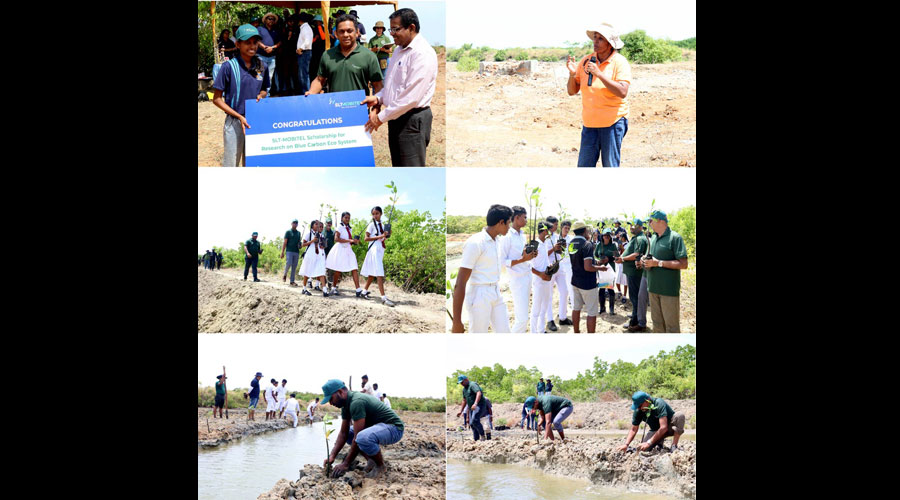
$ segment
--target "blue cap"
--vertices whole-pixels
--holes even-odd
[[[322,15],[318,14],[312,19],[315,21],[323,21]]]
[[[293,219],[291,223],[298,223],[298,219],[294,218],[296,219]]]
[[[467,379],[467,376],[465,375],[459,375],[457,379],[458,384],[462,382],[463,380]]]
[[[244,24],[239,27],[235,34],[236,39],[244,41],[251,39],[254,35],[260,37],[258,29],[250,24]]]
[[[668,222],[667,220],[667,216],[665,212],[658,210],[654,210],[648,217],[648,219],[653,219],[662,220]]]
[[[650,400],[650,395],[642,391],[636,391],[632,397],[633,403],[631,406],[631,411],[637,410],[640,405],[646,400]]]
[[[524,405],[527,407],[532,407],[536,399],[534,396],[530,396],[525,400]]]
[[[258,232],[255,232],[255,230],[252,234],[252,236],[258,236]]]
[[[341,380],[337,379],[329,379],[322,387],[324,399],[323,400],[323,404],[329,403],[332,395],[339,390],[345,387],[345,384]]]
[[[644,225],[644,221],[639,218],[635,217],[633,221],[633,225],[637,225],[642,226]]]
[[[260,372],[256,372],[256,375],[254,376],[260,377],[264,375]]]

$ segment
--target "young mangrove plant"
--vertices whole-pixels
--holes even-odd
[[[528,205],[528,216],[531,217],[531,222],[529,225],[529,243],[525,244],[525,253],[534,253],[537,249],[539,244],[536,239],[537,235],[537,224],[540,217],[538,216],[541,208],[540,197],[541,187],[536,187],[530,190],[527,183],[525,185],[525,194]]]
[[[397,187],[393,180],[389,185],[384,186],[390,190],[391,190],[392,196],[390,197],[391,205],[391,210],[388,218],[388,222],[384,226],[384,232],[391,232],[391,223],[394,207],[399,198]]]
[[[331,451],[329,444],[328,439],[331,433],[334,432],[334,429],[328,429],[328,427],[332,426],[332,419],[327,413],[323,413],[323,427],[326,445],[326,458],[330,455]],[[332,464],[328,463],[327,462],[325,472],[325,477],[330,477],[331,474]]]

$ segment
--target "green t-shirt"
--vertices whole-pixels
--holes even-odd
[[[384,423],[396,426],[398,430],[402,432],[404,428],[404,424],[397,414],[378,399],[370,395],[361,393],[354,391],[348,391],[348,399],[347,403],[341,410],[342,419],[349,420],[351,427],[353,421],[365,418],[365,427],[367,428],[378,423]]]
[[[571,401],[563,397],[554,395],[548,395],[538,396],[537,399],[540,403],[539,407],[543,410],[545,414],[549,414],[554,415],[559,412],[563,408],[573,406]]]
[[[258,240],[254,240],[251,238],[245,242],[246,250],[250,253],[251,257],[257,257],[262,251],[260,243]]]
[[[616,270],[614,258],[618,248],[614,241],[608,245],[604,245],[602,241],[598,241],[595,246],[594,257],[599,263],[602,256],[606,256],[609,260],[607,264],[614,270]]]
[[[656,431],[660,428],[659,419],[664,416],[670,424],[675,412],[662,398],[652,398],[651,406],[647,413],[639,409],[633,411],[632,425],[639,425],[642,421],[646,421],[651,431]]]
[[[381,36],[376,36],[371,39],[368,43],[369,48],[383,47],[385,45],[394,43],[388,35],[383,33]],[[379,60],[383,59],[387,59],[390,57],[390,53],[380,52],[375,54]]]
[[[331,248],[335,245],[335,238],[334,240],[335,235],[334,231],[326,229],[324,234],[326,241],[326,246],[325,248],[326,254],[330,252]]]
[[[650,241],[650,255],[659,260],[676,260],[687,257],[686,247],[682,238],[679,234],[669,228],[660,236],[654,236]],[[648,292],[668,296],[678,296],[680,291],[680,270],[668,268],[654,267],[647,270]]]
[[[466,401],[468,409],[472,407],[470,406],[475,403],[477,392],[482,391],[482,396],[478,405],[479,408],[484,408],[486,396],[483,391],[478,384],[470,380],[468,387],[463,387],[463,395]]]
[[[285,239],[287,239],[286,252],[295,252],[299,253],[299,247],[301,239],[301,233],[295,229],[291,228],[292,229],[287,230],[284,236]]]
[[[348,56],[344,57],[340,50],[339,44],[324,52],[320,61],[317,75],[325,77],[328,81],[330,92],[337,92],[357,90],[367,90],[369,82],[382,81],[383,77],[377,58],[374,53],[362,47],[358,44]]]
[[[225,388],[224,384],[220,381],[217,381],[216,386],[216,395],[225,395]]]
[[[634,237],[626,244],[623,254],[625,256],[635,253],[642,255],[646,253],[649,243],[645,233],[642,232]],[[624,261],[623,266],[623,272],[626,276],[635,277],[640,277],[644,270],[638,270],[634,261]]]

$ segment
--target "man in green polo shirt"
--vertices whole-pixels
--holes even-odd
[[[646,314],[647,302],[639,300],[641,293],[646,294],[647,283],[644,269],[636,267],[640,262],[641,257],[648,253],[649,241],[643,231],[644,221],[638,218],[634,218],[630,231],[633,237],[626,245],[624,249],[624,255],[617,258],[615,262],[621,264],[628,283],[628,291],[633,310],[629,323],[625,328],[628,332],[646,332]]]
[[[253,275],[253,281],[257,282],[261,281],[257,277],[258,256],[263,252],[259,241],[257,240],[258,234],[257,232],[253,232],[251,238],[244,243],[243,249],[245,253],[245,259],[244,280],[246,281],[249,269],[252,267]]]
[[[299,247],[301,240],[301,233],[297,230],[298,220],[294,219],[291,223],[291,228],[285,232],[283,247],[281,253],[281,258],[285,258],[285,254],[287,254],[286,266],[283,275],[283,282],[286,281],[288,269],[291,271],[291,277],[290,286],[297,286],[295,281],[296,271],[299,260]]]
[[[326,257],[335,244],[335,235],[334,231],[332,227],[332,222],[331,218],[326,218],[326,225],[324,233],[326,242],[325,251]],[[326,281],[329,286],[333,286],[333,281],[334,271],[326,268]]]
[[[688,267],[686,246],[681,236],[669,228],[666,213],[656,209],[648,218],[654,235],[650,240],[649,257],[643,260],[643,265],[647,270],[647,277],[651,315],[654,333],[680,333],[680,304],[679,300],[680,288],[680,270]]]
[[[334,467],[332,477],[338,478],[350,469],[358,453],[362,454],[367,460],[366,477],[377,478],[383,474],[386,466],[379,446],[396,443],[403,437],[404,424],[397,414],[378,399],[370,395],[348,390],[341,380],[331,379],[322,386],[324,397],[321,404],[329,403],[341,409],[342,424],[334,446],[323,466],[333,462],[339,452],[347,442],[351,440],[351,447],[342,463]]]
[[[385,27],[383,21],[377,21],[373,29],[376,34],[368,43],[368,47],[372,52],[376,54],[383,76],[384,76],[388,63],[391,54],[391,50],[394,44],[390,37],[385,34]]]
[[[531,415],[536,411],[540,412],[545,431],[545,437],[554,440],[552,429],[555,428],[559,434],[560,439],[564,441],[564,431],[561,423],[570,416],[574,408],[572,402],[566,398],[546,393],[545,395],[536,397],[532,396],[526,399],[526,405],[531,400]]]
[[[464,401],[457,415],[458,418],[463,411],[467,411],[470,429],[472,429],[475,441],[482,439],[486,439],[485,432],[480,420],[486,415],[486,409],[485,398],[482,390],[478,384],[469,380],[466,375],[458,375],[458,383],[463,386],[463,393]]]
[[[316,79],[311,83],[310,90],[304,95],[319,94],[327,84],[329,92],[337,92],[357,90],[367,91],[370,82],[375,93],[381,90],[383,83],[383,78],[377,58],[374,53],[358,45],[357,40],[358,34],[355,17],[347,15],[341,15],[336,20],[336,32],[339,44],[326,51],[322,56],[319,65]]]
[[[631,408],[633,412],[632,427],[626,439],[626,443],[618,449],[622,451],[627,451],[629,445],[635,437],[641,422],[645,421],[652,432],[644,435],[640,449],[642,451],[649,449],[653,446],[659,446],[662,450],[665,437],[673,436],[673,442],[670,451],[676,451],[679,438],[684,432],[685,415],[681,412],[676,412],[661,398],[653,398],[645,392],[639,390],[633,394]]]

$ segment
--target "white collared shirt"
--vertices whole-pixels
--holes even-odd
[[[390,410],[391,406],[390,401],[388,397],[385,397],[383,401],[383,402]]]
[[[571,263],[568,257],[566,249],[564,247],[562,256],[558,254],[549,256],[548,260],[551,264],[557,260],[559,260],[560,264],[560,268],[567,268],[571,269]],[[548,250],[554,246],[560,241],[560,236],[558,233],[554,233],[547,239],[551,242],[548,246]],[[571,238],[567,238],[568,241]]]
[[[514,266],[511,265],[513,260],[517,260],[522,258],[522,254],[526,243],[525,238],[524,231],[511,228],[505,236],[498,236],[499,244],[500,259],[504,267],[508,269],[511,278],[526,276],[531,274],[532,262],[528,261],[517,264]]]
[[[390,61],[383,89],[376,94],[384,105],[384,109],[377,115],[382,122],[398,118],[411,109],[429,107],[435,93],[438,64],[436,53],[424,36],[419,32],[406,47],[396,46]]]
[[[281,402],[285,400],[286,386],[279,385],[278,390],[278,401]]]
[[[549,237],[542,243],[538,237],[538,243],[537,256],[532,261],[532,266],[536,271],[545,272],[549,264],[547,252],[552,248],[548,244],[550,241]]]
[[[498,283],[500,276],[499,244],[490,236],[485,228],[480,232],[470,236],[464,245],[460,267],[472,269],[472,273],[467,284],[480,285]]]
[[[308,23],[303,23],[300,28],[296,48],[304,50],[311,50],[311,47],[313,39],[313,32]]]
[[[294,398],[291,398],[287,401],[286,406],[286,412],[296,413],[299,409],[299,405],[298,401]]]

